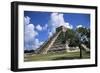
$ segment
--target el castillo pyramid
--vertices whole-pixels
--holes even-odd
[[[68,43],[65,39],[66,35],[65,33],[67,30],[67,28],[63,26],[59,26],[61,27],[56,28],[56,33],[46,41],[44,43],[41,47],[40,45],[40,48],[39,48],[35,51],[39,54],[47,54],[49,52],[56,52],[67,51],[68,47]],[[78,50],[79,52],[79,47]]]

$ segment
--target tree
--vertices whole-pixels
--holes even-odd
[[[89,49],[90,47],[90,28],[79,27],[81,28],[77,28],[76,31],[78,35],[79,39],[82,44],[85,44]]]

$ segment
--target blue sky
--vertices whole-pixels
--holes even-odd
[[[24,19],[25,27],[25,32],[24,30],[25,36],[24,34],[25,38],[24,45],[25,49],[31,50],[29,49],[35,49],[39,47],[39,46],[43,44],[43,42],[47,40],[49,37],[53,35],[54,32],[55,34],[55,29],[60,26],[66,26],[66,27],[71,29],[75,29],[79,27],[83,27],[90,28],[90,14],[86,14],[72,13],[65,13],[49,12],[40,12],[28,11],[24,11],[24,17],[25,21]]]

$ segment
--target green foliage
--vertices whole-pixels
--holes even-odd
[[[75,31],[71,29],[67,29],[66,34],[66,38],[67,40],[71,39],[75,37]]]
[[[89,48],[90,48],[90,29],[88,28],[79,27],[81,28],[77,28],[76,31],[78,33],[80,42],[84,44]]]
[[[90,48],[90,29],[88,28],[81,27],[74,30],[72,29],[67,29],[66,33],[65,34],[66,38],[65,36],[66,41],[70,42],[69,43],[69,46],[74,47],[75,46],[79,46],[81,43],[84,44],[89,48]]]

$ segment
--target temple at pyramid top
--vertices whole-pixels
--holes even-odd
[[[67,31],[67,27],[63,26],[59,26],[61,27],[56,28],[56,32],[62,31],[65,32]]]

